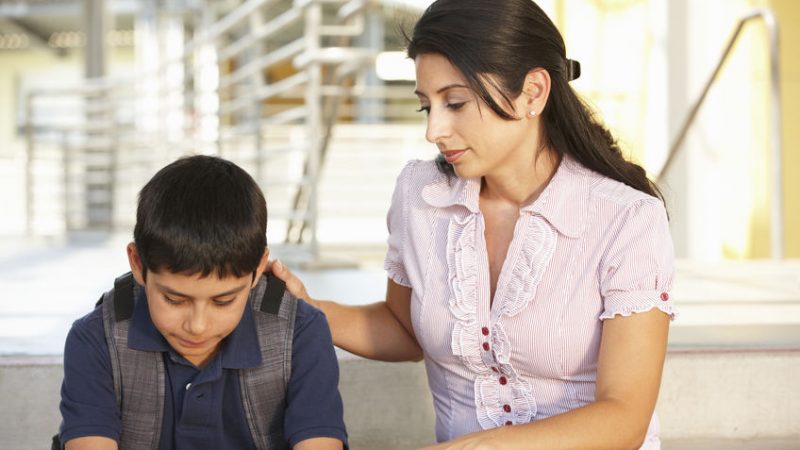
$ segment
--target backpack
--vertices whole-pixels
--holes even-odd
[[[104,329],[112,366],[115,393],[122,417],[122,430],[119,440],[120,450],[150,450],[158,448],[162,425],[165,389],[165,371],[162,353],[133,350],[127,346],[128,330],[138,292],[143,288],[134,281],[132,274],[128,272],[115,280],[114,289],[105,293],[95,305],[102,307]],[[257,450],[289,449],[283,434],[283,414],[286,404],[286,392],[291,372],[291,354],[297,299],[285,289],[285,283],[271,274],[264,274],[252,291],[247,301],[253,309],[263,362],[257,369],[239,369],[240,393],[247,423]],[[62,450],[61,442],[57,433],[52,439],[51,450]]]

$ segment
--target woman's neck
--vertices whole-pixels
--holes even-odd
[[[510,161],[495,172],[484,176],[481,183],[481,200],[504,203],[520,208],[535,201],[543,191],[555,173],[557,169],[561,159],[554,151],[547,149],[542,151],[528,164],[519,164]]]

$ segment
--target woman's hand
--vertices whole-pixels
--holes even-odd
[[[285,282],[286,288],[291,294],[300,299],[302,299],[306,302],[317,308],[319,308],[318,302],[310,297],[302,281],[298,278],[279,260],[269,261],[266,271],[274,274],[278,278]]]
[[[501,430],[498,429],[480,432],[467,434],[456,439],[420,449],[421,450],[502,450],[502,446],[490,437]]]

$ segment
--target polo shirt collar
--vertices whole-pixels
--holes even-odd
[[[238,325],[222,342],[221,356],[222,367],[232,369],[254,368],[260,366],[262,361],[260,346],[252,306],[253,296],[256,290],[253,289],[248,300],[248,304]],[[154,352],[165,352],[174,351],[155,326],[150,316],[146,295],[143,288],[137,285],[135,291],[135,304],[128,334],[128,345],[131,349]]]
[[[553,177],[537,199],[533,202],[522,207],[521,211],[539,215],[545,218],[558,232],[567,237],[578,238],[584,230],[588,217],[588,204],[592,186],[596,177],[591,177],[591,172],[569,156],[564,155]],[[440,176],[422,188],[422,196],[425,202],[433,207],[444,208],[457,205],[465,207],[472,213],[480,213],[479,198],[481,183],[479,178],[465,178]]]

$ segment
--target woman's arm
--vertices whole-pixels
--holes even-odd
[[[594,449],[638,449],[644,440],[656,403],[666,351],[668,332],[669,316],[655,309],[648,312],[634,314],[628,317],[618,317],[605,321],[598,359],[596,401],[584,407],[528,424],[497,428],[464,436],[458,439],[427,448],[429,450],[464,450],[523,449],[527,450]]]
[[[118,446],[115,440],[109,438],[97,436],[86,436],[88,437],[83,437],[72,439],[66,442],[65,446],[65,450],[117,450]]]
[[[323,311],[330,327],[334,345],[365,358],[386,361],[418,361],[422,359],[422,351],[413,332],[410,315],[411,288],[399,285],[390,279],[388,281],[385,301],[366,305],[352,306],[344,305],[331,301],[315,300],[309,296],[302,282],[280,262],[274,262],[271,266],[272,273],[285,282],[288,290],[295,296],[304,300]]]
[[[341,450],[343,446],[342,442],[337,439],[320,437],[322,438],[314,438],[303,440],[293,447],[294,450]]]

